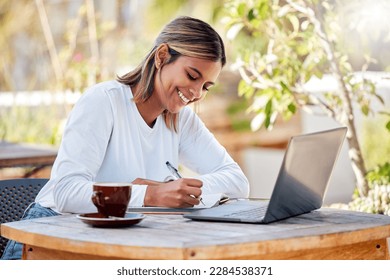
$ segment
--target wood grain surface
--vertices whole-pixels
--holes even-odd
[[[149,215],[139,224],[125,228],[95,228],[85,224],[74,215],[67,215],[1,224],[1,236],[26,244],[23,258],[30,259],[188,259],[389,259],[390,216],[323,208],[313,212],[266,225],[210,222],[197,222],[184,218],[180,215]]]

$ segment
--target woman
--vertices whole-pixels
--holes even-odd
[[[51,178],[38,195],[35,202],[27,212],[25,219],[34,211],[34,217],[56,215],[63,213],[80,213],[97,212],[91,200],[93,181],[133,182],[130,206],[141,206],[191,207],[198,204],[202,194],[222,192],[231,197],[247,197],[249,189],[248,182],[242,171],[188,105],[202,99],[215,82],[226,62],[224,46],[223,41],[213,28],[203,21],[188,17],[179,17],[166,25],[155,41],[154,47],[138,67],[115,81],[104,82],[94,86],[85,92],[74,107],[69,117],[57,158],[53,166]],[[176,180],[168,180],[170,171],[165,164],[167,160],[177,167],[180,163],[200,175],[195,178],[183,178]],[[18,251],[17,247],[7,249],[13,245],[8,244],[5,251]]]

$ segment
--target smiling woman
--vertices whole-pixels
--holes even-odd
[[[135,69],[113,81],[103,82],[88,89],[77,102],[69,116],[58,153],[49,182],[43,187],[36,199],[36,204],[32,206],[28,212],[43,208],[52,210],[59,214],[97,212],[91,200],[93,183],[98,181],[103,182],[132,182],[130,206],[192,207],[200,203],[202,194],[223,193],[230,197],[247,197],[249,192],[248,181],[239,166],[209,131],[201,120],[188,105],[201,100],[217,79],[226,62],[224,45],[220,37],[210,25],[200,20],[188,17],[179,17],[164,27],[151,50]],[[172,181],[170,171],[165,164],[168,160],[175,166],[182,165],[198,174],[195,178],[180,178]],[[20,258],[21,252],[12,244],[7,247],[13,258]]]
[[[158,95],[162,91],[175,91],[186,106],[191,101],[200,99],[201,95],[214,83],[226,61],[224,44],[218,33],[208,24],[200,20],[189,17],[179,17],[166,25],[157,38],[152,49],[142,62],[137,68],[121,77],[118,80],[122,83],[126,84],[133,88],[134,94],[134,99],[141,111],[140,106],[150,99],[155,91]],[[173,111],[167,110],[163,104],[164,118],[168,127],[173,126],[176,130],[177,118],[177,109]],[[182,90],[172,83],[182,83],[185,81]],[[207,77],[203,77],[203,73],[199,70],[210,72]],[[156,114],[149,118],[155,120]],[[168,81],[163,82],[163,78],[168,78]],[[143,116],[148,114],[151,112],[144,112]],[[169,69],[163,71],[166,65]],[[183,79],[185,75],[188,80]],[[175,81],[171,80],[175,76]],[[157,115],[161,113],[156,111]],[[171,89],[168,87],[176,87]]]

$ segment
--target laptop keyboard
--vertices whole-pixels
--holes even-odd
[[[237,218],[248,219],[260,219],[264,217],[268,207],[268,204],[264,204],[264,205],[254,207],[254,208],[249,209],[245,209],[234,212],[228,213],[223,217],[227,217]]]

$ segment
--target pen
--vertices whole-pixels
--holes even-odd
[[[168,168],[171,172],[177,179],[182,178],[182,177],[176,168],[172,166],[170,162],[168,161],[167,160],[166,164]]]
[[[171,172],[177,179],[182,178],[182,177],[176,168],[168,161],[167,160],[166,164],[168,168]],[[204,205],[205,205],[202,199],[203,198],[200,198],[200,202]]]

